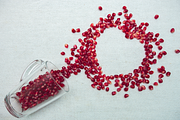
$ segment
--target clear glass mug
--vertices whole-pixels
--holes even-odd
[[[4,100],[7,110],[14,116],[18,118],[29,115],[30,114],[34,112],[51,103],[69,91],[69,87],[67,82],[65,78],[62,76],[60,72],[54,64],[48,61],[45,62],[41,60],[35,60],[26,68],[21,77],[20,82],[18,85],[7,94]]]

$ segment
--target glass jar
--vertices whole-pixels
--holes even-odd
[[[26,68],[21,77],[20,82],[18,85],[7,94],[4,100],[5,101],[5,105],[8,111],[14,116],[18,118],[29,115],[30,114],[34,112],[51,103],[69,91],[69,87],[67,82],[65,78],[62,76],[60,72],[54,64],[48,61],[45,62],[41,60],[35,60]]]

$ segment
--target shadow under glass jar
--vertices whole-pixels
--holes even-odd
[[[48,61],[45,62],[41,60],[35,60],[27,67],[23,73],[19,84],[5,96],[4,102],[7,109],[12,115],[18,118],[29,115],[30,114],[34,112],[51,103],[69,91],[69,87],[67,82],[60,72],[54,64]]]

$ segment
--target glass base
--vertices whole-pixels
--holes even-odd
[[[7,94],[6,97],[4,99],[5,106],[11,115],[14,115],[12,116],[19,118],[23,116],[19,114],[17,114],[17,113],[12,107],[9,100]]]

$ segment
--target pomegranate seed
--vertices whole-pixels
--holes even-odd
[[[18,92],[16,94],[19,98],[21,94],[22,93]]]
[[[153,64],[156,64],[157,62],[157,60],[155,58],[153,61]]]
[[[167,52],[166,51],[162,51],[163,56],[164,55],[167,55]]]
[[[102,6],[100,6],[97,8],[101,11],[102,10]]]
[[[153,83],[154,86],[158,86],[158,83],[156,82]]]
[[[155,15],[154,18],[154,19],[158,19],[159,17],[159,15]]]
[[[171,28],[170,32],[173,33],[175,32],[175,29],[173,28]]]
[[[161,59],[162,57],[162,53],[159,53],[157,57],[159,58],[157,59]]]
[[[128,91],[128,87],[125,87],[124,90],[126,93]]]
[[[65,52],[61,52],[61,55],[65,55]]]
[[[73,57],[69,57],[70,60],[73,60]]]
[[[145,80],[145,83],[148,84],[149,84],[149,80]]]
[[[130,85],[130,86],[133,90],[135,87],[134,85]]]
[[[118,15],[121,16],[122,14],[122,12],[118,12]]]
[[[153,71],[149,71],[149,75],[150,73],[151,75],[155,72]]]
[[[128,98],[129,96],[129,94],[125,94],[124,97],[124,98]]]
[[[116,91],[113,91],[112,94],[113,96],[116,95]]]
[[[77,49],[77,45],[74,45],[73,48],[76,49]]]
[[[65,48],[68,48],[69,45],[67,44],[65,44]]]
[[[162,43],[165,41],[161,38],[160,40],[159,38],[159,42]]]
[[[79,33],[80,32],[80,28],[77,28],[76,31],[77,32]]]
[[[151,84],[149,87],[149,90],[153,90],[153,86]]]
[[[116,16],[116,13],[112,13],[112,16]]]
[[[176,49],[175,52],[176,53],[178,54],[179,52],[180,54],[180,50],[178,49]]]
[[[142,90],[146,90],[146,87],[143,85],[141,86]]]
[[[143,90],[141,86],[139,86],[138,89],[138,91],[142,91]]]
[[[171,74],[171,72],[167,72],[166,75],[168,78]]]
[[[108,92],[109,91],[109,87],[106,87],[106,91]]]
[[[162,50],[163,47],[162,46],[158,46],[158,49],[161,50]]]
[[[163,83],[163,80],[162,79],[158,79],[159,84],[160,83]]]
[[[156,32],[155,37],[159,37],[159,33],[157,33]]]
[[[121,90],[121,88],[117,88],[117,92],[120,92]]]
[[[125,6],[123,6],[122,9],[124,9],[124,10],[128,8]]]
[[[160,42],[156,42],[155,45],[159,46],[160,44]]]
[[[71,31],[73,32],[71,33],[75,33],[77,31],[73,28]]]
[[[145,26],[149,26],[149,22],[148,24],[146,21]]]
[[[93,84],[90,85],[92,86],[90,87],[95,88],[95,85]]]
[[[157,77],[162,78],[165,76],[163,74],[158,74],[160,75]]]
[[[118,83],[121,81],[117,79],[116,78],[115,82]]]
[[[101,87],[99,86],[97,86],[97,90],[101,90]]]

